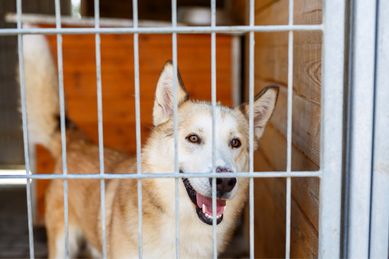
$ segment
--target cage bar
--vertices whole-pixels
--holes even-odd
[[[374,146],[373,150],[374,154],[373,167],[372,197],[371,212],[370,253],[369,258],[389,258],[389,205],[388,201],[389,193],[389,162],[388,158],[389,150],[389,141],[387,137],[387,129],[389,129],[389,104],[387,100],[389,100],[389,87],[388,89],[389,75],[386,70],[389,66],[389,23],[388,19],[389,15],[389,1],[379,1],[377,7],[378,15],[376,52],[381,53],[376,56],[376,75],[375,98]]]
[[[215,118],[216,112],[215,114],[216,106],[216,73],[216,32],[212,30],[211,35],[211,93],[212,115],[212,173],[214,174],[212,178],[212,228],[213,250],[213,258],[216,259],[218,254],[217,251],[217,227],[216,220],[217,222],[216,213],[216,176],[215,159],[216,131],[215,127],[216,125]],[[216,0],[211,0],[211,28],[216,28]]]
[[[255,37],[254,32],[252,29],[249,33],[249,171],[250,173],[254,172],[254,107],[254,59],[254,55]],[[254,198],[253,200],[254,192],[254,184],[253,177],[249,177],[249,241],[250,259],[254,259]],[[254,15],[255,11],[255,4],[254,0],[250,0],[249,7],[249,24],[252,28],[255,24],[255,19]]]
[[[105,172],[104,165],[104,149],[103,126],[103,117],[102,110],[103,112],[102,95],[102,87],[101,64],[101,49],[100,47],[101,43],[100,34],[96,32],[95,37],[95,54],[96,68],[97,98],[98,136],[98,140],[99,168],[99,174],[103,177]],[[105,201],[105,179],[100,177],[100,204],[101,220],[102,256],[103,258],[107,258],[106,243],[106,224]],[[94,9],[95,29],[100,29],[100,15],[99,0],[94,0]]]
[[[320,166],[322,174],[320,185],[319,229],[319,258],[340,258],[340,237],[341,215],[342,152],[343,130],[343,99],[344,77],[344,60],[345,44],[344,40],[345,28],[345,11],[346,5],[345,1],[327,0],[323,2],[324,13],[323,17],[324,27],[322,63],[321,112],[321,131],[320,145],[321,149]]]
[[[57,55],[58,77],[58,88],[59,100],[60,120],[61,142],[62,171],[62,174],[65,175],[68,173],[67,166],[67,154],[65,114],[64,86],[63,71],[63,56],[62,39],[62,35],[58,34],[56,35],[57,47]],[[63,181],[64,195],[63,199],[64,201],[64,232],[65,252],[64,257],[69,259],[69,239],[68,200],[68,182],[65,178]],[[60,29],[62,27],[61,22],[61,9],[59,0],[55,0],[55,19],[56,29]]]
[[[178,64],[177,37],[177,33],[172,33],[172,52],[173,74],[173,117],[174,139],[174,170],[175,174],[179,174],[179,168],[178,137],[177,139],[178,131],[178,93]],[[180,258],[180,243],[179,241],[180,231],[179,202],[179,178],[176,177],[175,180],[175,246],[176,258]],[[177,24],[177,4],[176,0],[171,1],[172,14],[171,18],[172,28],[176,28]]]
[[[30,259],[34,259],[34,238],[32,216],[32,207],[31,176],[30,164],[29,151],[29,146],[28,123],[27,119],[26,96],[25,84],[24,61],[23,40],[23,36],[17,33],[18,47],[18,52],[19,72],[21,107],[22,118],[23,138],[24,155],[25,163],[25,174],[21,175],[26,178],[26,188],[27,210],[28,226],[29,248],[29,253]],[[22,29],[22,24],[21,20],[22,14],[22,4],[21,0],[16,0],[17,18],[17,31]]]
[[[374,100],[375,70],[376,33],[375,29],[376,23],[376,2],[357,0],[355,3],[353,12],[354,16],[352,27],[352,60],[350,80],[351,89],[350,98],[350,145],[348,151],[348,168],[350,176],[349,240],[347,251],[349,258],[365,257],[369,257],[370,205],[372,166],[373,132],[374,126],[373,116]]]
[[[142,174],[141,144],[140,105],[140,89],[139,66],[139,34],[134,32],[133,37],[134,63],[134,69],[135,103],[136,132],[136,150],[137,172],[138,176]],[[143,257],[143,200],[142,183],[140,178],[137,178],[137,188],[138,216],[138,257],[141,258]],[[133,10],[133,27],[134,29],[138,28],[138,0],[132,0]]]
[[[121,28],[122,27],[114,28],[63,28],[59,29],[49,28],[0,29],[0,36],[6,36],[32,34],[43,34],[47,35],[54,34],[131,34],[135,33],[146,34],[166,34],[170,33],[185,34],[196,34],[216,32],[219,33],[234,33],[239,34],[252,31],[257,32],[265,32],[310,31],[323,31],[323,25],[292,25],[294,26],[286,25],[256,25],[254,26],[219,26],[215,27],[203,26],[177,26],[176,28],[168,27],[143,27],[133,28],[129,27]]]
[[[148,172],[144,172],[140,175],[132,174],[125,173],[121,174],[110,173],[108,172],[100,176],[98,172],[93,172],[85,174],[83,173],[75,173],[68,174],[65,176],[61,175],[49,174],[34,174],[30,175],[20,174],[8,174],[0,175],[0,179],[70,179],[74,180],[81,179],[145,179],[172,178],[193,178],[212,177],[215,175],[212,173],[197,173],[195,172],[182,174],[178,173],[161,172],[157,174]],[[288,175],[286,171],[265,171],[263,172],[254,172],[218,173],[217,176],[219,178],[228,178],[232,177],[243,178],[247,178],[251,177],[256,178],[285,178],[289,176],[294,178],[299,177],[299,178],[312,177],[322,177],[322,171],[293,171]]]
[[[288,84],[287,107],[287,166],[287,175],[292,171],[292,129],[293,103],[293,71],[294,54],[293,50],[294,46],[294,36],[293,31],[289,31],[288,34]],[[290,249],[291,227],[291,195],[292,183],[291,178],[289,175],[286,179],[286,224],[285,251],[285,258],[290,259]],[[288,25],[293,25],[294,21],[294,0],[289,0],[288,21]]]

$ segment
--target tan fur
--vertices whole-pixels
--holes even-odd
[[[175,179],[142,179],[142,213],[143,217],[142,234],[143,256],[147,258],[175,258]],[[107,252],[109,258],[138,258],[138,213],[137,180],[125,179],[105,180],[105,205]],[[189,100],[181,80],[178,84],[178,136],[180,164],[189,172],[208,172],[211,159],[210,136],[210,126],[212,111],[212,106],[208,103]],[[142,150],[142,171],[147,173],[174,172],[174,158],[173,102],[172,65],[168,63],[164,68],[157,86],[153,113],[154,125],[149,138]],[[68,180],[68,211],[70,255],[74,256],[77,252],[79,240],[84,238],[92,250],[101,253],[102,245],[100,198],[100,180]],[[229,166],[237,172],[248,170],[248,148],[249,144],[247,107],[232,109],[218,105],[216,109],[217,161],[222,166]],[[208,258],[212,256],[212,227],[200,220],[180,178],[179,180],[180,257],[185,258]],[[49,258],[61,258],[65,256],[64,243],[64,209],[63,180],[53,180],[46,195],[46,225],[48,236]],[[90,143],[77,129],[67,133],[67,162],[68,174],[99,173],[98,147]],[[245,203],[247,195],[248,179],[238,178],[234,193],[227,201],[222,222],[217,225],[217,244],[219,252],[223,251],[231,237],[236,223]],[[51,109],[42,112],[38,102],[30,102],[33,112],[29,120],[38,122],[33,134],[40,134],[40,142],[49,147],[53,154],[57,159],[56,172],[61,173],[62,163],[58,145],[58,132],[53,132],[53,122],[51,118],[36,118],[40,116],[51,116],[57,112],[55,105],[50,105]],[[267,88],[254,104],[255,145],[257,143],[273,110],[277,96],[277,88]],[[104,149],[105,173],[136,173],[136,159],[109,149]],[[193,131],[205,138],[204,151],[198,151],[197,155],[191,155],[192,149],[197,149],[185,140],[187,135]],[[37,91],[32,90],[36,86],[31,83],[26,85],[32,94],[29,98],[39,99],[43,94],[43,85],[39,83]],[[239,137],[243,145],[235,150],[228,146],[228,140],[235,136]],[[55,86],[55,75],[50,75],[46,88]],[[26,72],[32,78],[37,75],[31,66],[27,66]],[[41,77],[30,82],[41,82]],[[205,164],[205,168],[192,167]],[[42,63],[51,64],[47,56],[47,62]],[[43,123],[47,119],[49,126]],[[52,139],[46,139],[49,134]],[[182,161],[183,157],[190,158]]]
[[[148,258],[154,258],[159,255],[165,258],[173,258],[175,250],[174,179],[149,179],[142,180],[143,200],[143,257]],[[138,217],[137,191],[136,180],[115,180],[106,180],[106,212],[107,246],[109,258],[134,258],[138,257],[137,245]],[[99,180],[68,180],[69,223],[72,228],[80,230],[87,241],[100,252],[101,250],[100,199],[100,185]],[[180,180],[180,224],[181,228],[180,241],[181,258],[209,258],[212,254],[212,227],[201,222],[194,211],[194,206],[188,198],[185,189]],[[63,233],[63,180],[54,180],[51,185],[47,194],[46,207],[46,223],[49,241],[49,258],[58,258],[62,256],[56,253],[56,238]],[[97,146],[89,143],[83,139],[81,134],[70,134],[68,146],[68,173],[90,173],[99,171],[98,154]],[[247,192],[247,180],[243,179],[240,183],[238,195],[228,202],[223,221],[217,228],[218,238],[218,252],[223,251],[233,232],[237,218],[243,207]],[[128,158],[123,155],[105,148],[105,168],[107,172],[119,173],[136,171],[134,158]],[[161,134],[170,125],[166,124],[152,132],[145,149],[151,149],[152,145],[160,146]],[[171,168],[156,169],[145,151],[143,155],[142,167],[145,172],[171,171]],[[188,113],[192,110],[191,105],[197,105],[191,102],[184,105]],[[61,172],[62,162],[58,160],[56,172]],[[242,121],[243,126],[248,121]],[[248,159],[244,157],[244,162]]]
[[[30,147],[33,147],[35,143],[40,143],[44,145],[50,150],[52,154],[56,156],[59,150],[59,136],[57,118],[59,112],[58,97],[58,86],[56,72],[56,67],[51,56],[49,45],[46,40],[44,35],[23,35],[24,65],[25,72],[24,77],[26,88],[26,106],[28,119],[27,122],[28,124]],[[29,152],[34,153],[34,149],[31,148]],[[31,26],[24,25],[25,29]]]

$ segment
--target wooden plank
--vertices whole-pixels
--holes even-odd
[[[306,216],[301,208],[301,202],[299,202],[292,198],[291,219],[291,258],[318,258],[318,232],[316,226],[306,219]],[[319,222],[315,222],[316,225]]]
[[[283,258],[285,253],[285,248],[283,245],[285,242],[285,179],[254,179],[254,193],[255,197],[254,201],[255,215],[254,223],[255,229],[255,258]],[[264,171],[275,170],[275,168],[270,164],[268,159],[264,156],[262,152],[255,152],[255,161],[261,164],[260,169]]]
[[[296,178],[292,180],[292,197],[298,206],[304,216],[306,221],[313,227],[315,232],[318,232],[319,208],[318,210],[319,198],[319,190],[320,182],[318,178]]]
[[[255,0],[255,24],[260,25],[279,25],[288,23],[288,1],[282,0]]]
[[[320,161],[320,129],[321,45],[322,37],[320,32],[294,32],[294,82],[292,132],[292,170],[318,170]],[[255,33],[255,87],[257,92],[265,86],[274,83],[281,86],[277,107],[261,141],[259,151],[255,153],[255,167],[256,171],[267,170],[286,170],[286,164],[287,93],[288,60],[288,32],[277,32],[275,33]],[[292,206],[291,257],[308,258],[317,257],[317,241],[319,180],[312,178],[302,179],[292,179]],[[256,204],[255,216],[260,218],[255,221],[264,221],[254,230],[261,235],[260,241],[256,242],[256,254],[265,257],[283,257],[285,239],[280,236],[285,234],[285,208],[275,205],[280,204],[285,205],[285,183],[271,182],[264,186],[256,183],[255,200],[259,199],[260,204]],[[256,1],[257,6],[265,3],[264,8],[256,9],[256,24],[287,24],[288,14],[288,0],[278,1]],[[294,19],[296,24],[314,24],[321,23],[321,1],[295,0]],[[264,212],[270,213],[273,217],[266,217]],[[270,232],[278,230],[277,234]],[[281,228],[272,227],[275,225]]]
[[[316,1],[308,0],[294,0],[295,5],[294,12],[294,17],[295,24],[321,24],[322,22],[322,16],[323,0],[314,0]]]
[[[300,96],[297,94],[293,94],[293,109],[294,109],[292,121],[292,142],[293,148],[297,149],[304,154],[310,161],[316,165],[312,170],[317,169],[320,161],[320,105],[311,101],[307,101],[307,99]],[[276,111],[271,121],[272,126],[284,135],[284,138],[286,136],[287,124],[286,126],[287,116],[287,87],[281,87]],[[307,170],[306,165],[298,166],[299,162],[293,160],[297,159],[292,153],[293,165],[293,170]],[[264,86],[269,83],[263,82]]]
[[[256,255],[259,257],[265,257],[276,258],[284,256],[285,230],[285,191],[286,187],[284,179],[255,179],[255,217]],[[312,247],[317,248],[317,237],[305,239],[305,235],[310,235],[310,233],[317,233],[319,182],[314,178],[292,179],[292,229],[293,231],[291,237],[293,246],[296,244],[303,247],[297,247],[293,250],[292,255],[298,256],[301,251],[309,251]],[[285,170],[286,148],[286,141],[281,132],[280,132],[271,125],[266,130],[262,139],[259,151],[255,153],[255,167],[257,171]],[[307,169],[316,167],[304,154],[297,149],[293,147],[293,154],[298,157],[294,161],[299,164],[293,166],[300,166],[304,165]],[[273,151],[272,147],[280,154],[268,156]],[[304,242],[300,242],[299,238],[303,238]],[[277,150],[277,146],[281,150]]]
[[[294,74],[293,117],[293,144],[307,155],[315,164],[319,165],[320,153],[320,76],[320,67],[321,47],[314,43],[308,43],[312,38],[306,34],[298,36],[301,38],[305,36],[304,43],[299,44],[297,41],[295,48]],[[287,85],[287,46],[278,42],[287,40],[286,34],[261,35],[257,41],[266,42],[265,46],[259,46],[256,52],[256,60],[257,70],[255,79],[257,91],[268,84],[276,83],[282,86],[278,102],[278,105],[285,107],[280,114],[274,113],[275,120],[271,120],[281,131],[281,128],[286,129]],[[267,46],[269,42],[277,42],[275,47]],[[294,168],[294,170],[303,170],[300,168]],[[316,37],[315,41],[320,39],[320,37]]]

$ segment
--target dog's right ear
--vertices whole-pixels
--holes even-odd
[[[174,93],[173,95],[174,88],[173,84],[174,76],[174,71],[172,63],[169,60],[164,66],[159,78],[156,89],[155,96],[153,112],[153,123],[155,127],[165,122],[173,115],[174,105]],[[189,97],[182,82],[180,74],[177,67],[177,104],[178,106],[187,100]]]

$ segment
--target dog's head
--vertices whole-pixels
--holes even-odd
[[[210,103],[190,100],[178,72],[177,92],[178,116],[177,132],[178,156],[178,165],[181,173],[199,173],[212,172],[214,155],[215,169],[216,173],[248,172],[249,146],[249,106],[245,104],[235,108],[229,108],[218,104],[214,112],[214,120],[215,124],[214,133],[216,139],[212,140],[213,133],[212,124],[212,107]],[[159,79],[156,90],[153,113],[153,122],[155,127],[151,138],[154,142],[154,146],[160,146],[159,154],[153,153],[160,158],[152,163],[158,163],[153,168],[172,170],[174,158],[174,134],[173,113],[174,109],[173,78],[174,74],[173,65],[169,62],[164,67]],[[212,178],[183,178],[183,182],[189,197],[194,204],[198,216],[205,224],[212,224]],[[254,150],[274,109],[278,93],[278,86],[264,88],[255,98],[253,110],[254,120]],[[223,219],[223,211],[228,204],[228,200],[233,199],[239,188],[240,178],[216,178],[217,216],[218,225]]]

